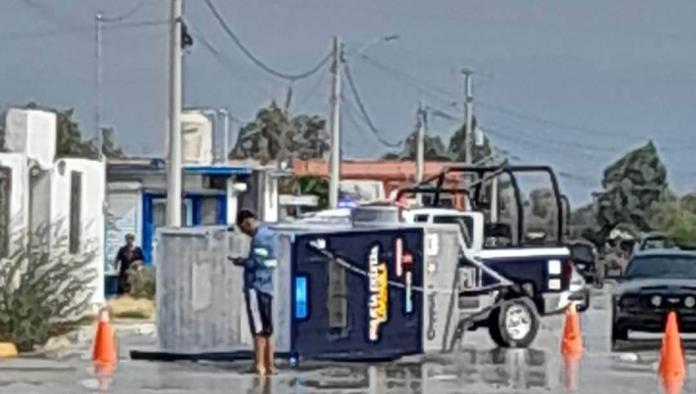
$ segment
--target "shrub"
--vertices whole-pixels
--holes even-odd
[[[155,272],[153,267],[145,267],[141,265],[134,265],[129,270],[129,279],[130,289],[129,293],[131,297],[138,299],[139,298],[145,298],[150,300],[154,299],[156,288]]]
[[[7,341],[15,343],[20,351],[32,351],[36,345],[43,345],[52,336],[63,334],[76,326],[85,318],[94,290],[91,286],[96,278],[97,271],[88,267],[95,253],[69,254],[66,247],[58,246],[67,244],[54,233],[52,237],[47,236],[52,232],[45,226],[31,235],[32,246],[28,248],[18,243],[15,252],[0,264],[0,341]]]

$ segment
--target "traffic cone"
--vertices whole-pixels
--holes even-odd
[[[581,357],[583,350],[583,343],[581,334],[579,316],[576,309],[575,303],[573,302],[568,306],[566,313],[566,317],[561,347],[561,351],[564,356],[569,358],[578,359]]]
[[[115,332],[111,324],[108,308],[101,308],[99,315],[99,321],[95,338],[93,352],[93,360],[98,363],[105,364],[115,363],[117,360],[117,352],[115,340]]]
[[[680,393],[683,385],[686,372],[684,353],[680,335],[678,329],[676,312],[671,311],[668,316],[664,335],[663,337],[659,363],[659,373],[665,393],[670,394],[675,394]]]

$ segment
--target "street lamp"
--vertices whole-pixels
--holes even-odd
[[[379,37],[369,42],[358,49],[355,53],[355,54],[359,55],[363,54],[366,50],[373,46],[378,44],[383,43],[394,41],[400,39],[400,35],[398,34],[393,34],[385,36]]]

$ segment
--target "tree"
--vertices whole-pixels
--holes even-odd
[[[461,162],[466,162],[466,151],[465,147],[466,135],[466,126],[464,123],[460,128],[456,130],[450,139],[448,151],[453,160]],[[472,144],[472,158],[471,163],[476,163],[488,157],[490,157],[493,151],[493,147],[487,136],[484,136],[483,146],[477,146],[474,144],[473,135],[469,142]],[[477,119],[473,116],[472,126],[472,130],[476,130],[477,126],[478,126]]]
[[[125,153],[116,139],[115,130],[112,128],[102,128],[102,152],[106,157],[110,159],[115,158],[123,158],[127,155]]]
[[[326,121],[318,115],[299,115],[293,118],[273,101],[268,107],[261,109],[257,114],[256,119],[241,128],[239,137],[229,157],[240,159],[254,158],[265,162],[273,160],[282,160],[294,158],[308,159],[319,158],[326,158],[330,150],[330,137],[326,129]]]
[[[443,141],[439,136],[425,135],[424,138],[424,159],[430,161],[450,161],[451,159]],[[386,160],[416,160],[417,156],[418,132],[417,130],[410,134],[404,142],[404,146],[401,152],[389,152],[382,157]]]
[[[650,141],[644,146],[630,152],[612,164],[605,170],[602,185],[605,190],[597,194],[597,231],[587,230],[584,235],[601,247],[606,241],[611,231],[620,224],[633,226],[639,230],[647,232],[656,230],[656,226],[652,219],[653,215],[659,207],[659,203],[667,200],[669,196],[666,169],[660,159],[655,145]]]

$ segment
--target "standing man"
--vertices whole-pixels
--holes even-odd
[[[273,272],[277,264],[275,251],[276,235],[274,231],[267,226],[258,222],[254,213],[245,209],[239,212],[236,221],[238,228],[252,238],[248,259],[235,260],[235,264],[244,266],[244,289],[250,330],[254,338],[255,366],[256,372],[261,375],[274,374],[274,351],[272,313],[273,291]]]
[[[128,275],[129,268],[136,262],[142,262],[143,258],[143,253],[140,247],[135,246],[135,236],[132,234],[127,234],[125,238],[127,244],[120,248],[117,255],[115,263],[119,274],[118,279],[118,294],[122,295],[130,291],[130,287]]]

